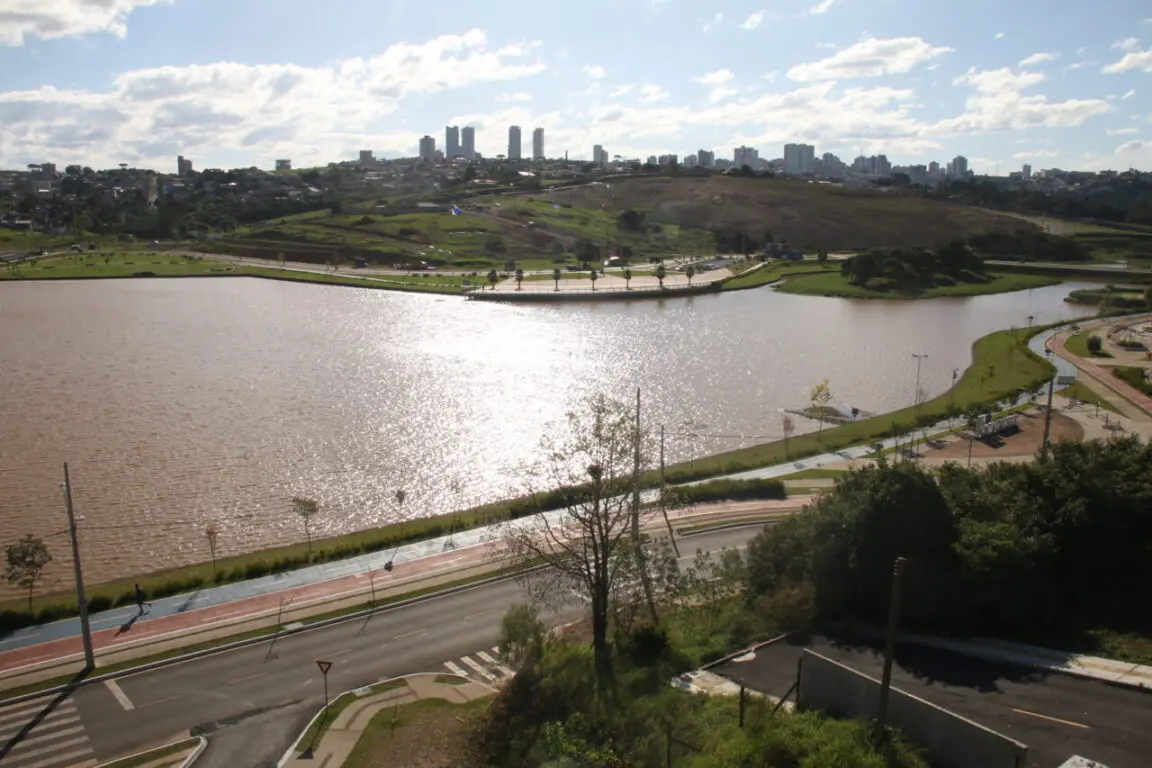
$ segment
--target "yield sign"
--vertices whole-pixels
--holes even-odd
[[[316,662],[320,670],[325,677],[328,673],[333,665],[334,664],[330,661],[317,660]]]

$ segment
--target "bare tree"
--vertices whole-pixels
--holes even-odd
[[[599,394],[589,399],[580,411],[568,413],[566,422],[543,439],[544,459],[528,472],[533,493],[546,489],[565,489],[566,504],[558,522],[541,512],[506,524],[500,554],[519,564],[542,565],[524,575],[523,582],[533,602],[554,607],[580,599],[590,605],[594,653],[597,673],[606,680],[612,673],[608,634],[613,595],[618,592],[622,581],[642,567],[632,536],[634,465],[637,440],[643,439],[631,410],[619,402]]]
[[[18,541],[5,548],[6,567],[4,575],[8,582],[28,589],[28,605],[31,612],[34,585],[39,578],[43,569],[52,558],[43,540],[31,535],[26,535]]]
[[[787,459],[789,454],[789,440],[795,429],[794,421],[789,414],[786,413],[781,416],[781,422],[785,445],[785,459]]]
[[[306,535],[308,546],[308,551],[311,556],[312,550],[312,543],[310,533],[310,528],[311,520],[319,513],[319,504],[314,500],[309,498],[299,497],[294,497],[292,500],[293,509],[296,515],[300,517],[303,523]]]

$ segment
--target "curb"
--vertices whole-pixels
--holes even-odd
[[[708,670],[714,667],[732,660],[738,657],[784,640],[795,635],[800,634],[807,630],[794,630],[771,639],[757,643],[745,648],[732,653],[726,656],[703,665],[698,669],[703,670]]]
[[[203,736],[198,736],[197,738],[199,743],[194,751],[181,764],[180,768],[190,768],[199,758],[206,749],[208,745],[207,739]]]
[[[687,538],[727,530],[749,527],[773,525],[782,521],[779,519],[765,519],[760,520],[726,523],[688,530],[680,529],[676,530],[677,535],[681,538]]]
[[[193,765],[207,747],[207,740],[202,736],[185,738],[141,752],[123,756],[99,764],[94,768],[102,768],[120,762],[134,759],[144,757],[150,754],[179,744],[192,738],[196,738],[198,742],[193,752],[180,764],[180,768],[188,768]]]
[[[510,574],[486,578],[472,583],[398,601],[387,606],[367,609],[319,621],[306,626],[281,631],[277,633],[238,641],[120,670],[86,678],[80,681],[0,700],[1,707],[30,701],[47,696],[69,693],[81,687],[155,670],[205,657],[267,642],[273,639],[302,633],[401,609],[407,607],[503,582],[545,568],[538,565]]]

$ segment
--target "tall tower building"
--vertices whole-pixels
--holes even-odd
[[[475,157],[475,128],[472,126],[465,126],[462,130],[462,141],[461,152],[464,158],[471,162]]]
[[[532,144],[533,148],[533,160],[545,160],[544,135],[544,129],[538,126],[533,132]]]
[[[593,148],[593,155],[592,162],[597,165],[603,166],[607,164],[608,160],[608,155],[607,151],[603,149],[602,145],[596,144]]]
[[[447,126],[445,130],[445,157],[450,160],[461,155],[460,142],[460,134],[458,126]]]
[[[522,158],[521,151],[521,128],[518,126],[510,126],[508,134],[508,149],[506,157],[511,161],[518,161]]]
[[[426,135],[419,140],[419,155],[422,160],[429,161],[435,161],[436,157],[436,152],[435,139],[429,135]]]
[[[956,156],[951,163],[953,178],[964,180],[968,179],[968,161],[966,157],[962,156]]]

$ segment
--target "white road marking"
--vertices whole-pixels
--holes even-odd
[[[459,659],[474,671],[482,676],[486,679],[493,682],[497,680],[496,676],[490,673],[481,665],[469,656],[464,656]]]
[[[456,675],[466,677],[467,675],[466,671],[462,668],[451,661],[449,661],[444,663],[444,666],[449,669],[451,673]]]
[[[496,659],[484,651],[481,651],[476,654],[481,660],[492,666],[505,678],[510,678],[514,676],[514,673],[508,668],[503,665]]]
[[[1012,708],[1014,712],[1025,715],[1058,723],[1083,729],[1091,729],[1091,726],[1050,716],[1015,708]]]
[[[77,750],[52,757],[46,760],[19,767],[22,768],[58,768],[70,763],[77,758],[92,754],[93,750],[90,747],[85,749]]]
[[[83,731],[81,726],[62,731],[27,739],[14,746],[9,755],[14,759],[26,759],[34,757],[40,757],[50,752],[69,747],[79,746],[87,741],[87,737],[83,735],[77,736],[74,735]],[[66,736],[73,736],[70,740],[53,744],[43,743],[47,740],[59,738]],[[29,752],[24,748],[29,745],[37,748]]]
[[[115,679],[109,679],[104,682],[108,689],[125,711],[131,711],[135,709],[133,704],[117,683]]]
[[[38,724],[30,733],[37,733],[50,727],[54,727],[79,722],[80,718],[73,713],[72,715],[58,718],[48,718]],[[0,740],[5,740],[13,738],[26,726],[18,723],[14,723],[6,727],[0,731]],[[31,740],[31,737],[24,741]]]
[[[33,703],[17,708],[0,710],[0,723],[20,718],[30,719],[40,712],[44,711],[48,706],[42,699]],[[53,710],[52,715],[72,710],[76,707],[72,699],[68,699]]]

